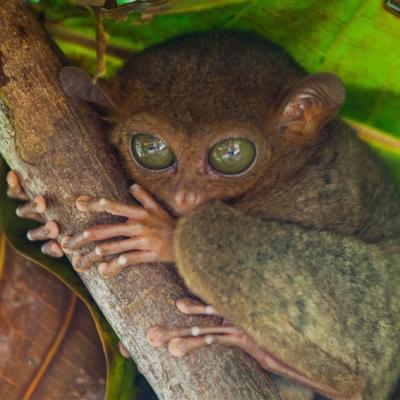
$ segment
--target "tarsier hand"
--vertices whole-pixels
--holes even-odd
[[[8,186],[7,195],[11,198],[28,202],[16,208],[16,213],[18,217],[34,220],[43,224],[39,227],[31,230],[27,232],[27,238],[32,241],[47,241],[42,245],[41,249],[43,253],[53,257],[62,257],[64,254],[60,246],[55,239],[59,236],[59,228],[55,221],[46,221],[44,214],[47,208],[46,199],[42,196],[38,196],[33,199],[33,201],[29,201],[29,198],[22,188],[18,176],[14,171],[10,171],[7,176],[7,180]]]
[[[119,256],[108,262],[100,262],[99,267],[100,273],[105,276],[110,276],[118,273],[125,267],[141,263],[152,262],[174,262],[172,243],[173,232],[177,221],[167,213],[140,185],[131,185],[130,191],[134,197],[141,205],[126,204],[106,199],[94,199],[88,196],[80,196],[76,202],[77,208],[83,212],[106,212],[110,214],[126,217],[127,221],[122,223],[98,225],[89,228],[70,237],[66,236],[62,243],[66,252],[73,252],[78,250],[86,244],[110,239],[119,238],[115,241],[98,243],[94,249],[87,253],[74,256],[74,267],[78,269],[85,269],[102,260],[104,256],[112,255]],[[63,257],[64,251],[55,239],[59,236],[59,228],[55,221],[49,221],[45,223],[44,213],[47,208],[46,199],[42,196],[38,196],[31,202],[21,186],[17,175],[14,171],[10,171],[7,177],[8,187],[7,195],[15,199],[29,201],[16,209],[16,213],[19,217],[31,219],[45,224],[35,229],[28,231],[27,236],[30,241],[46,241],[41,248],[43,253],[56,257]]]
[[[130,187],[130,194],[142,205],[127,204],[106,199],[95,199],[88,196],[80,196],[76,202],[77,208],[83,212],[105,212],[113,215],[122,216],[127,218],[126,222],[98,225],[88,228],[64,240],[63,247],[65,251],[76,251],[88,243],[118,238],[114,241],[97,243],[96,247],[91,251],[73,258],[74,267],[80,270],[88,268],[95,263],[100,262],[98,269],[103,276],[111,276],[120,272],[123,268],[141,263],[156,262],[174,262],[174,256],[172,244],[176,221],[140,186],[135,184]],[[103,258],[110,255],[117,256],[110,261],[104,262]]]

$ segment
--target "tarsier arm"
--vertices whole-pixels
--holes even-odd
[[[343,237],[333,233],[317,231],[287,222],[268,221],[249,216],[221,203],[216,203],[180,220],[175,234],[174,243],[178,269],[190,288],[210,304],[217,304],[220,312],[247,331],[260,345],[273,350],[276,356],[314,380],[338,389],[345,396],[376,390],[377,384],[385,394],[398,375],[398,367],[393,367],[399,316],[389,312],[400,308],[396,304],[400,283],[394,270],[400,265],[399,243],[368,244],[351,237]]]

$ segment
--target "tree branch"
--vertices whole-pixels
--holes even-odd
[[[10,167],[16,170],[21,178],[23,186],[31,197],[42,193],[50,200],[47,217],[59,221],[62,232],[70,233],[90,224],[111,219],[82,215],[74,208],[74,200],[80,193],[131,201],[127,190],[128,184],[116,160],[103,140],[100,123],[90,110],[82,105],[65,98],[58,84],[58,74],[61,64],[42,29],[22,0],[0,2],[0,101],[0,152]],[[205,349],[181,359],[174,358],[164,349],[154,349],[147,344],[146,333],[150,326],[164,322],[187,325],[189,320],[176,311],[175,300],[186,293],[173,268],[153,265],[128,269],[115,278],[104,280],[94,268],[79,275],[144,374],[161,399],[275,399],[279,398],[265,373],[249,358],[237,350],[215,347]],[[201,323],[206,319],[194,318],[189,323]]]

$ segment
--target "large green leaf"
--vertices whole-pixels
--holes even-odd
[[[121,357],[118,347],[118,338],[107,321],[104,317],[77,275],[66,259],[53,259],[42,254],[39,247],[33,244],[26,239],[26,231],[36,225],[35,223],[17,218],[15,214],[16,202],[10,199],[6,195],[6,174],[8,170],[0,158],[0,228],[6,235],[10,243],[16,251],[33,261],[53,274],[58,278],[76,294],[86,304],[90,311],[95,322],[103,347],[107,363],[107,377],[106,400],[131,400],[136,398],[135,381],[137,373],[136,369],[132,360]]]

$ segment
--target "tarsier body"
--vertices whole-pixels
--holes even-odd
[[[130,253],[110,263],[102,263],[100,269],[105,274],[139,262],[174,262],[191,291],[248,334],[272,356],[263,365],[275,372],[289,377],[328,397],[344,399],[388,399],[400,374],[400,200],[381,165],[351,129],[335,116],[345,97],[340,80],[326,73],[309,76],[281,49],[255,36],[236,32],[187,35],[149,49],[133,58],[111,83],[107,95],[92,93],[82,97],[110,108],[108,115],[114,126],[111,137],[131,178],[153,196],[166,212],[155,211],[162,223],[151,222],[146,235],[116,228],[102,235],[94,230],[75,235],[67,246],[74,249],[93,240],[126,236],[125,244],[117,248],[101,247],[76,262],[86,267],[106,254]],[[113,211],[114,206],[84,197],[79,205],[82,210]],[[143,226],[147,222],[134,211],[123,214],[115,205],[114,211]],[[157,210],[149,196],[138,193],[144,208]],[[148,247],[156,237],[155,251]]]

